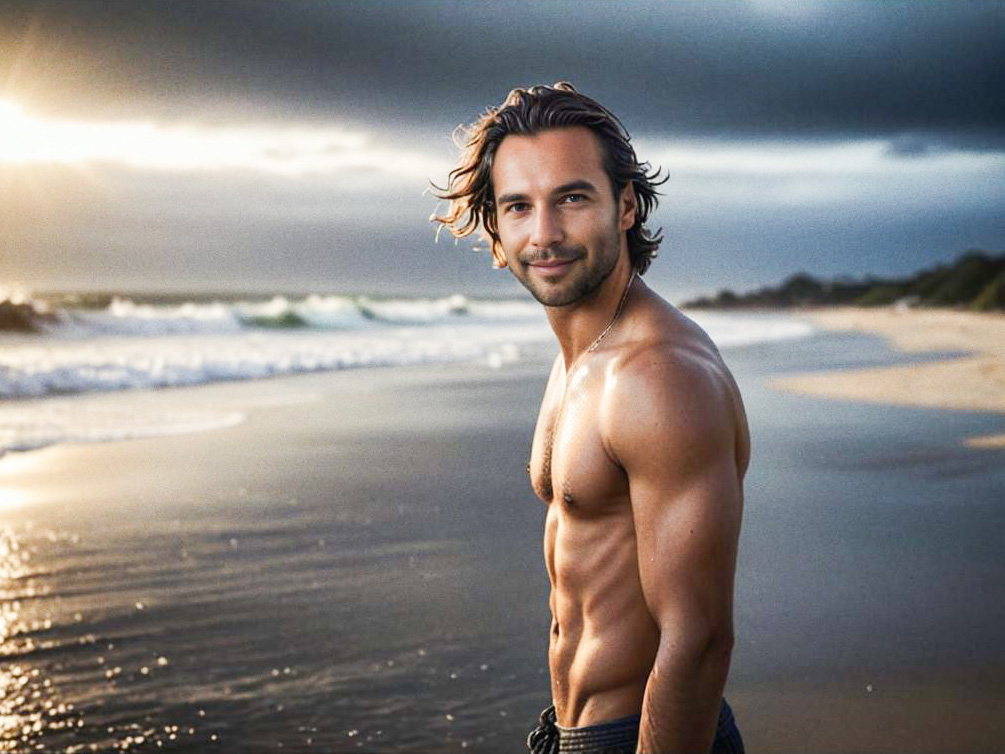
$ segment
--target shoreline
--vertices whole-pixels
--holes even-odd
[[[820,373],[787,375],[770,379],[769,386],[773,389],[835,399],[941,409],[1005,414],[1005,316],[995,313],[981,313],[939,309],[924,309],[837,307],[800,313],[825,330],[858,332],[882,336],[898,351],[916,353],[955,351],[966,355],[921,363]],[[1005,448],[1005,432],[968,438],[964,444],[977,448]]]

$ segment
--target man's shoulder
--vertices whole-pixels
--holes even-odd
[[[650,312],[638,325],[633,337],[623,344],[611,360],[608,373],[613,377],[610,398],[620,400],[627,388],[636,397],[648,396],[652,398],[709,399],[731,393],[733,388],[731,375],[713,341],[701,327],[673,306],[666,304]]]
[[[658,438],[662,444],[711,447],[734,442],[738,430],[739,394],[733,379],[712,340],[698,325],[670,305],[639,327],[636,337],[619,348],[609,365],[602,411],[605,434],[615,448],[650,442]]]

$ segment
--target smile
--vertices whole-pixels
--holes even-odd
[[[544,260],[533,262],[528,265],[540,273],[547,275],[557,274],[565,271],[576,261],[576,257],[567,259],[558,259]]]

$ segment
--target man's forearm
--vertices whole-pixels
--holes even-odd
[[[639,754],[707,754],[713,742],[723,690],[728,673],[732,647],[732,638],[723,636],[706,641],[698,651],[686,647],[686,642],[662,642],[644,694],[638,750]]]

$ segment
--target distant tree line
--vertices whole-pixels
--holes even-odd
[[[776,308],[844,305],[865,307],[898,304],[923,307],[951,307],[982,311],[1005,311],[1005,253],[994,254],[977,250],[970,250],[961,255],[955,262],[920,271],[908,278],[887,279],[870,277],[859,281],[844,279],[829,281],[819,280],[806,273],[794,274],[777,287],[764,287],[751,292],[739,294],[725,288],[712,297],[702,297],[682,304],[688,308]]]

